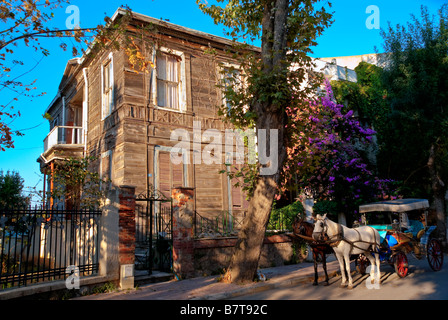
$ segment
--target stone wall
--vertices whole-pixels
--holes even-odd
[[[227,238],[203,239],[197,239],[193,240],[194,264],[195,276],[205,276],[223,273],[224,269],[229,265],[233,250],[238,237],[229,237]],[[290,263],[293,259],[293,251],[291,239],[287,234],[265,237],[264,244],[260,258],[259,267],[264,268],[284,265]]]
[[[227,237],[195,239],[193,229],[193,206],[195,194],[193,188],[176,188],[172,190],[173,204],[173,265],[174,273],[180,278],[188,278],[198,276],[204,276],[218,274],[222,273],[229,263],[238,237]],[[291,262],[294,258],[293,245],[292,239],[288,234],[272,235],[265,238],[259,264],[259,268],[273,267],[283,265]]]

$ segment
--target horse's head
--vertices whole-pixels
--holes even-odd
[[[314,220],[314,218],[313,217],[309,217],[301,216],[303,217],[297,216],[299,217],[296,217],[292,225],[293,229],[293,233],[297,235],[301,235],[309,237],[312,237],[314,223],[313,222],[308,219],[310,219]]]
[[[322,241],[326,239],[327,237],[326,233],[327,231],[327,217],[326,219],[327,214],[323,215],[317,214],[316,218],[314,219],[316,220],[312,236],[316,241]]]
[[[305,229],[303,224],[304,220],[304,217],[296,216],[292,225],[294,235],[295,234],[299,234],[304,235]]]

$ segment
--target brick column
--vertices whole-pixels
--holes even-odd
[[[194,276],[194,249],[193,244],[194,230],[193,228],[194,188],[189,188],[180,187],[172,189],[173,207],[173,271],[181,279],[192,277]]]
[[[131,186],[120,186],[119,199],[119,244],[118,248],[120,269],[120,285],[121,289],[128,289],[134,287],[134,273],[135,251],[135,231],[136,227],[135,220],[135,187]]]

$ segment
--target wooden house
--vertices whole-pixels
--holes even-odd
[[[226,211],[236,215],[247,209],[247,202],[241,189],[233,187],[227,175],[218,172],[226,168],[225,162],[211,164],[195,163],[193,145],[188,153],[189,161],[177,164],[170,160],[170,154],[177,142],[170,139],[172,132],[177,129],[188,130],[192,143],[194,126],[203,132],[208,129],[216,129],[224,133],[226,126],[218,116],[218,106],[223,103],[223,95],[217,85],[220,75],[219,64],[231,64],[232,60],[226,52],[233,44],[230,40],[182,27],[143,15],[134,13],[127,29],[138,36],[137,27],[151,26],[155,33],[145,44],[139,43],[142,53],[155,64],[147,72],[134,70],[124,49],[116,50],[103,50],[98,53],[73,59],[68,62],[59,87],[58,93],[46,111],[51,115],[50,132],[44,141],[45,149],[38,161],[49,182],[45,187],[47,191],[52,188],[51,173],[57,161],[71,157],[95,156],[97,160],[95,168],[103,178],[109,178],[112,186],[131,185],[136,187],[136,194],[145,192],[149,185],[169,197],[173,187],[191,187],[195,189],[195,209],[202,217],[212,217]],[[123,16],[125,12],[119,9],[112,18],[113,22]],[[215,55],[207,54],[208,49],[214,49]]]

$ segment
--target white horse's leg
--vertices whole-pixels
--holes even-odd
[[[346,284],[347,278],[346,280],[345,272],[344,259],[342,255],[335,252],[335,255],[339,263],[340,267],[341,274],[342,278],[341,287],[344,287]]]
[[[347,276],[349,281],[348,285],[348,289],[352,289],[353,287],[353,280],[351,275],[350,260],[350,256],[348,252],[344,254],[345,266],[346,266]]]
[[[371,284],[374,284],[375,282],[375,266],[378,267],[378,266],[376,263],[375,257],[372,253],[366,252],[365,251],[365,256],[369,259],[370,263],[370,278]]]
[[[381,263],[380,260],[380,255],[378,252],[376,255],[375,253],[375,257],[377,268],[377,278],[378,284],[381,284],[381,280],[380,263]]]
[[[371,265],[370,276],[371,284],[375,284],[376,283],[379,285],[381,282],[380,261],[378,253],[374,254],[372,253],[370,254],[366,252],[366,256],[367,256],[369,260]],[[376,270],[374,270],[375,268],[376,266]]]

